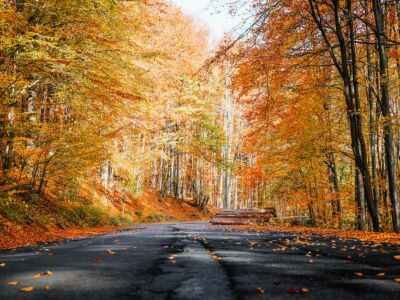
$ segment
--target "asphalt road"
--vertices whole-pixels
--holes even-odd
[[[232,232],[202,223],[182,223],[182,224],[148,225],[134,230],[54,245],[0,252],[0,299],[177,299],[324,299],[400,299],[400,284],[393,279],[400,276],[400,263],[392,257],[400,252],[397,246],[367,244],[352,240],[343,240],[313,236],[306,239],[292,234],[280,233],[270,233]],[[28,292],[21,292],[20,288],[28,288]]]

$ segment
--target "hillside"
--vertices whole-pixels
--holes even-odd
[[[61,203],[50,196],[40,197],[35,194],[12,194],[0,191],[0,249],[13,248],[43,242],[47,242],[90,235],[100,234],[135,226],[135,224],[168,222],[179,221],[207,220],[210,214],[209,210],[203,211],[192,205],[192,203],[171,198],[161,198],[155,191],[147,190],[139,197],[134,197],[126,194],[124,209],[121,205],[120,199],[103,193],[103,200],[87,200],[83,202],[67,202]]]

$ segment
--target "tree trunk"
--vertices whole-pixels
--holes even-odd
[[[381,98],[381,102],[380,100],[382,114],[385,119],[384,128],[385,157],[386,161],[388,183],[389,189],[389,193],[392,209],[392,222],[394,231],[399,232],[400,228],[399,219],[400,221],[400,209],[398,199],[396,176],[396,171],[397,167],[396,164],[394,143],[392,123],[391,105],[389,87],[388,59],[387,54],[384,27],[384,18],[382,5],[380,0],[373,0],[373,7],[375,19],[376,31],[377,46],[379,57],[379,67]]]
[[[328,156],[328,165],[329,177],[331,185],[331,190],[334,195],[334,199],[331,201],[333,221],[339,226],[340,229],[342,223],[341,216],[342,209],[341,208],[340,190],[338,177],[337,174],[336,164],[335,157],[333,153],[329,153]]]
[[[356,225],[358,230],[365,230],[366,228],[365,206],[364,201],[365,195],[364,197],[364,192],[362,180],[362,176],[358,169],[356,169],[355,172],[355,186],[356,208]]]

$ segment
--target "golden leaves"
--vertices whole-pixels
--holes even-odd
[[[49,271],[45,271],[45,272],[38,273],[33,276],[34,279],[38,279],[44,277],[49,277],[53,275],[53,272]]]
[[[20,289],[21,292],[28,293],[32,292],[34,289],[34,287],[32,286],[27,286],[29,287],[24,287]]]
[[[48,270],[46,271],[37,273],[33,275],[33,279],[39,279],[46,278],[52,276],[53,276],[53,272]],[[36,288],[33,286],[24,286],[20,288],[19,291],[25,293],[29,293],[33,292]],[[7,285],[12,286],[16,286],[20,285],[20,282],[16,280],[14,280],[6,282]],[[48,291],[50,288],[50,286],[48,285],[44,285],[43,288],[44,290]]]

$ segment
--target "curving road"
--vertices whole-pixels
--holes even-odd
[[[129,231],[80,240],[71,241],[55,245],[0,252],[0,299],[177,299],[327,299],[400,299],[400,284],[393,279],[400,276],[400,263],[392,258],[400,252],[397,246],[367,244],[352,240],[344,240],[311,236],[304,238],[285,233],[266,233],[232,232],[203,223],[177,223],[179,224],[149,225]],[[27,287],[25,292],[20,290]]]

